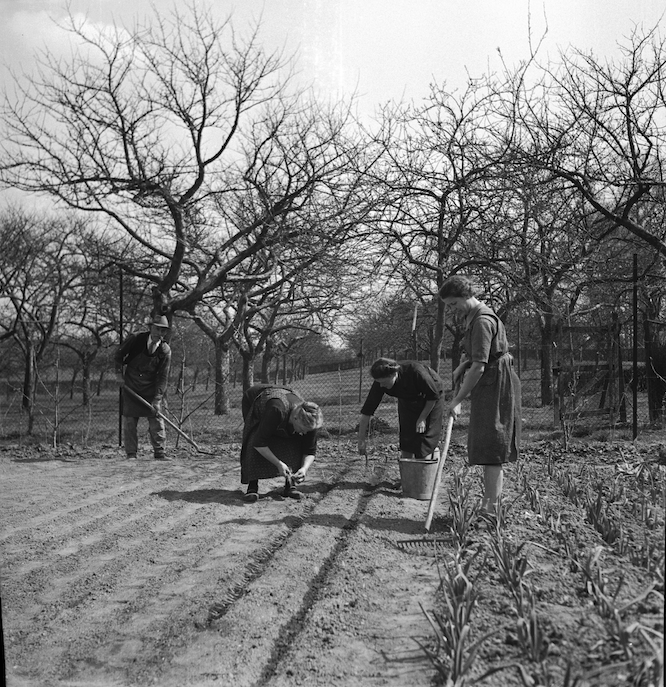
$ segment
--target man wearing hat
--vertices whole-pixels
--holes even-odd
[[[117,350],[114,358],[115,362],[117,381],[122,385],[123,431],[124,444],[128,460],[136,457],[138,446],[137,424],[140,417],[148,418],[150,438],[156,460],[167,460],[165,453],[166,437],[164,421],[160,416],[162,401],[166,391],[171,358],[171,349],[164,339],[169,331],[169,322],[165,316],[161,315],[154,318],[150,325],[150,331],[130,335]],[[128,392],[127,387],[147,401],[152,408],[141,402]]]

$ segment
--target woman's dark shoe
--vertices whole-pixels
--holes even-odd
[[[259,497],[258,494],[258,480],[254,480],[249,482],[246,492],[243,499],[247,502],[253,503],[257,501]]]
[[[303,496],[301,492],[292,487],[289,489],[285,487],[283,494],[284,497],[291,498],[296,500],[300,500]]]
[[[302,498],[302,493],[294,488],[294,482],[291,477],[287,477],[285,483],[283,494],[284,497],[299,500]]]

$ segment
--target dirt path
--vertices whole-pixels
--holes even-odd
[[[562,687],[568,669],[581,687],[648,685],[663,655],[664,509],[666,469],[657,446],[636,447],[584,444],[565,452],[546,442],[525,448],[522,462],[507,467],[505,480],[506,518],[501,537],[524,572],[538,638],[531,649],[520,631],[521,617],[491,550],[497,535],[476,528],[460,549],[445,543],[437,557],[411,544],[423,537],[428,502],[402,498],[395,448],[389,437],[366,466],[351,443],[323,442],[300,502],[280,497],[278,480],[263,483],[259,503],[245,504],[239,486],[238,445],[228,445],[216,459],[182,451],[172,462],[125,461],[114,447],[54,452],[25,447],[0,449],[0,539],[2,608],[9,687],[234,687],[349,686],[425,687],[444,683],[415,640],[435,648],[434,632],[422,610],[444,609],[439,575],[462,560],[475,594],[467,651],[480,639],[469,675],[499,670],[482,683],[491,687],[521,687],[530,681]],[[476,502],[480,489],[479,471],[465,471],[465,449],[460,437],[452,442],[432,531],[436,537],[450,532],[456,499],[455,480],[464,480],[469,498]],[[613,541],[612,527],[622,534]]]
[[[2,597],[9,685],[168,685],[329,685],[333,684],[430,685],[434,671],[411,637],[425,637],[430,631],[417,602],[433,604],[437,581],[434,560],[403,553],[395,545],[395,538],[422,532],[426,503],[399,498],[396,464],[381,462],[368,466],[358,458],[340,460],[335,450],[324,450],[303,490],[307,497],[298,503],[269,492],[256,504],[244,504],[238,486],[239,471],[234,451],[218,460],[183,458],[164,464],[151,461],[127,462],[112,448],[92,456],[36,454],[17,456],[2,452]]]

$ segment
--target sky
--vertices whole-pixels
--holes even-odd
[[[611,59],[617,52],[617,44],[636,27],[666,26],[666,2],[660,0],[452,0],[211,0],[210,5],[222,16],[232,15],[234,26],[242,29],[255,19],[261,21],[260,37],[267,49],[285,49],[287,53],[297,53],[299,77],[306,84],[313,84],[325,98],[335,99],[357,93],[359,111],[370,116],[378,105],[390,100],[418,102],[427,96],[430,83],[446,84],[447,90],[463,89],[467,75],[476,76],[501,69],[499,52],[510,66],[530,56],[530,35],[535,46],[544,37],[539,53],[540,60],[555,59],[559,50],[572,46]],[[0,0],[0,51],[0,86],[8,84],[8,69],[31,72],[35,51],[47,45],[55,52],[69,52],[65,36],[52,22],[65,16],[66,0]],[[172,0],[68,0],[72,11],[101,26],[113,23],[132,24],[134,19],[152,16],[151,6],[162,13],[172,6]]]
[[[208,0],[208,4],[221,19],[231,16],[235,29],[245,30],[254,22],[260,22],[260,39],[267,50],[281,50],[290,55],[295,54],[298,76],[304,86],[314,86],[323,99],[334,101],[356,95],[356,111],[367,124],[379,106],[389,101],[419,103],[429,95],[429,84],[444,85],[449,92],[464,89],[468,78],[502,70],[501,58],[510,67],[530,57],[530,47],[541,43],[538,54],[541,63],[557,59],[559,52],[571,46],[609,59],[618,54],[618,41],[623,41],[636,27],[648,30],[658,26],[662,37],[666,28],[666,2],[660,0]],[[67,56],[70,52],[69,35],[54,23],[65,19],[67,6],[76,18],[84,18],[101,29],[114,24],[128,26],[172,9],[174,0],[0,0],[0,90],[11,87],[11,75],[34,72],[36,52],[48,47],[53,54]],[[20,203],[23,195],[13,189],[0,189],[0,206]],[[49,202],[32,195],[32,204]],[[178,0],[180,8],[191,0]],[[206,0],[193,0],[202,6]]]

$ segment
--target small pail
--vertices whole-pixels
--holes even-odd
[[[436,478],[438,462],[435,460],[426,461],[413,459],[399,459],[399,465],[401,478],[402,492],[405,497],[421,500],[429,500],[432,494]]]

